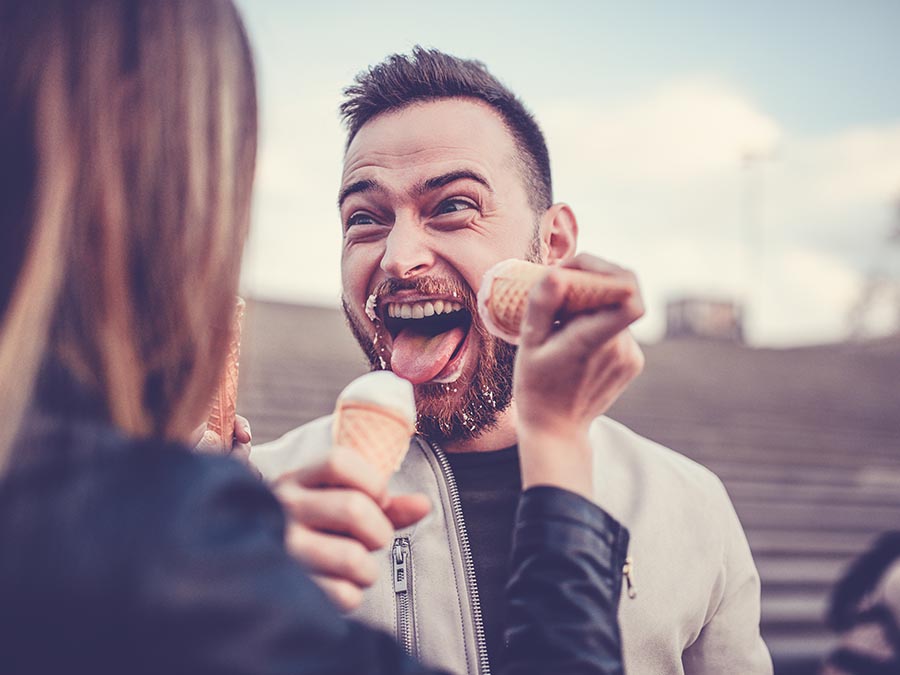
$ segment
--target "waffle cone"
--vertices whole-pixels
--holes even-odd
[[[509,260],[497,266],[486,276],[480,300],[482,316],[491,332],[514,344],[518,340],[530,290],[547,272],[546,266],[519,260]],[[624,302],[634,291],[633,287],[625,281],[600,274],[569,268],[556,268],[566,284],[566,293],[558,317],[562,319]]]
[[[340,401],[335,412],[335,419],[333,429],[333,440],[335,445],[352,448],[358,452],[375,467],[386,483],[389,478],[399,467],[409,447],[411,437],[415,431],[414,426],[397,413],[390,410],[370,403],[351,401]]]
[[[238,388],[239,365],[241,330],[245,306],[244,300],[238,298],[231,324],[231,339],[224,369],[214,397],[207,422],[207,429],[216,433],[222,439],[223,449],[230,450],[232,446]]]

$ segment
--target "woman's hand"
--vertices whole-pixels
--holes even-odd
[[[206,421],[193,430],[191,437],[191,444],[195,451],[210,454],[225,454],[230,455],[240,460],[252,468],[250,460],[252,438],[249,421],[240,415],[236,414],[232,442],[229,450],[218,434],[208,429]]]
[[[643,368],[643,354],[627,328],[645,312],[634,273],[593,256],[582,254],[560,265],[615,278],[633,285],[634,291],[622,305],[571,318],[560,325],[556,320],[570,282],[551,267],[542,281],[532,289],[523,323],[514,376],[514,394],[518,417],[518,432],[524,488],[541,484],[562,487],[586,496],[592,495],[592,454],[588,439],[588,430],[592,421],[607,410]]]

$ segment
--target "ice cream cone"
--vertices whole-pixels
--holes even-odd
[[[354,449],[374,467],[386,486],[390,477],[399,467],[409,447],[411,437],[415,432],[415,405],[410,383],[387,371],[377,371],[358,378],[347,387],[338,399],[333,426],[333,441],[335,445]]]
[[[497,264],[485,274],[478,296],[479,310],[481,317],[490,332],[513,344],[517,343],[530,289],[547,273],[547,266],[516,259],[510,259]],[[565,297],[558,318],[562,319],[624,302],[633,292],[633,287],[622,281],[608,276],[571,268],[556,268],[567,283]]]
[[[386,481],[399,467],[409,447],[410,438],[415,431],[414,426],[410,424],[398,414],[375,405],[357,402],[344,402],[337,407],[334,428],[334,445],[353,448],[369,461]]]
[[[207,422],[207,429],[217,434],[222,442],[223,449],[227,451],[231,449],[234,429],[238,388],[240,346],[242,324],[245,307],[245,302],[238,297],[233,316],[231,328],[231,340],[224,370],[215,394]]]

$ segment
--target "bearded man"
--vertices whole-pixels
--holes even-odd
[[[513,518],[525,471],[516,448],[525,439],[559,449],[558,460],[537,468],[545,475],[570,471],[568,452],[592,452],[594,475],[584,476],[585,494],[630,529],[631,540],[620,614],[626,671],[632,675],[752,675],[772,673],[771,659],[759,633],[759,580],[743,531],[721,482],[705,468],[634,433],[602,415],[644,364],[627,326],[643,313],[632,273],[591,256],[575,255],[579,225],[570,206],[553,202],[548,152],[539,126],[520,101],[479,63],[416,47],[411,55],[394,55],[358,76],[341,108],[349,131],[339,200],[343,231],[342,279],[344,312],[373,369],[390,369],[415,384],[419,431],[391,489],[426,493],[434,514],[420,521],[427,508],[420,498],[361,495],[359,470],[322,458],[330,443],[331,418],[317,420],[255,450],[252,458],[264,476],[274,481],[292,521],[289,544],[337,602],[371,623],[393,632],[412,654],[453,672],[488,673],[503,661],[502,601]],[[476,311],[475,296],[485,270],[509,257],[586,270],[633,284],[635,301],[560,323],[543,335],[525,334],[518,350],[488,334]],[[560,308],[566,281],[552,274],[533,303]]]

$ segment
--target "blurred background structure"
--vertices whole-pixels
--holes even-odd
[[[900,527],[900,91],[898,86],[900,3],[895,0],[724,3],[707,0],[626,2],[570,0],[512,5],[482,0],[434,3],[393,0],[316,5],[280,0],[239,0],[257,50],[263,117],[254,229],[243,272],[244,294],[250,298],[240,409],[251,418],[257,443],[329,411],[340,388],[365,367],[338,311],[341,236],[336,203],[344,140],[337,113],[341,90],[358,71],[416,43],[484,61],[534,111],[548,138],[556,198],[571,204],[579,220],[581,248],[635,269],[647,300],[648,314],[635,331],[646,345],[647,369],[611,414],[643,434],[705,463],[724,479],[746,528],[763,580],[763,628],[781,675],[808,673],[830,642],[822,623],[827,591],[846,564],[883,530]]]
[[[776,675],[804,675],[815,672],[815,665],[832,641],[822,622],[829,590],[851,559],[866,549],[879,532],[900,527],[900,420],[897,391],[900,380],[900,334],[875,341],[778,350],[749,348],[733,341],[696,338],[673,339],[646,346],[647,366],[644,373],[609,414],[638,432],[683,453],[713,469],[724,481],[747,533],[762,579],[762,630],[776,662]],[[338,393],[349,380],[366,370],[362,355],[337,310],[259,301],[250,303],[245,330],[239,409],[251,419],[255,444],[270,440],[308,420],[331,412]]]

